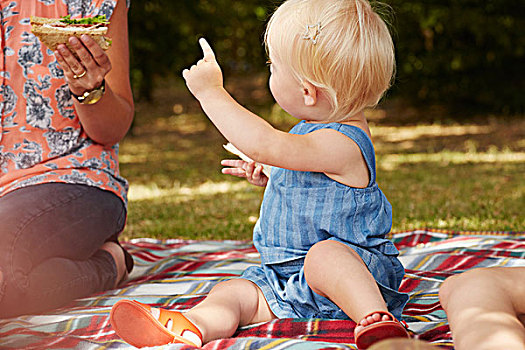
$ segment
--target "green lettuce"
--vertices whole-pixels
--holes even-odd
[[[93,17],[89,17],[76,19],[71,19],[71,15],[66,15],[68,16],[61,17],[60,21],[63,23],[68,24],[91,24],[108,23],[108,22],[105,15],[98,15]]]

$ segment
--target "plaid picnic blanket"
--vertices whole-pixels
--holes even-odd
[[[6,320],[0,320],[0,349],[116,349],[133,348],[116,336],[109,323],[109,313],[112,305],[121,298],[135,299],[141,302],[181,310],[188,309],[202,300],[215,283],[240,274],[246,267],[259,263],[259,256],[251,242],[227,241],[197,241],[137,239],[123,244],[134,255],[135,267],[128,283],[121,288],[75,301],[66,307],[43,315],[27,316]],[[454,349],[445,314],[438,301],[438,289],[443,280],[449,276],[477,267],[502,266],[525,266],[525,232],[459,232],[432,230],[417,230],[392,234],[392,239],[401,252],[401,260],[406,269],[406,275],[400,290],[410,294],[410,301],[404,312],[404,319],[419,338],[437,345],[445,349]],[[282,319],[241,329],[231,338],[217,340],[205,345],[203,349],[356,349],[353,338],[354,323],[350,321],[311,319]],[[171,344],[161,348],[166,349],[187,349],[192,347]]]

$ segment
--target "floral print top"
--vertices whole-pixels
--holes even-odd
[[[119,175],[118,156],[118,144],[109,149],[91,140],[84,131],[74,108],[72,97],[62,71],[59,67],[52,51],[48,49],[31,32],[30,19],[31,15],[53,18],[69,15],[74,18],[105,14],[109,20],[118,0],[0,0],[1,31],[0,40],[1,49],[0,58],[0,197],[16,189],[37,184],[56,182],[87,185],[113,192],[126,203],[128,185],[126,180]]]

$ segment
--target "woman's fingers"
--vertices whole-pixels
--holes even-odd
[[[86,68],[78,61],[67,47],[66,45],[59,45],[55,54],[57,60],[64,72],[66,76],[69,80],[79,78],[80,76],[84,76],[86,72]]]
[[[97,44],[95,40],[88,35],[82,35],[81,40],[83,45],[89,52],[91,61],[95,64],[102,68],[107,72],[111,69],[111,63],[108,56],[104,50]]]
[[[92,38],[87,35],[83,35],[80,39],[76,37],[69,38],[69,44],[75,54],[65,45],[59,45],[55,53],[57,61],[64,72],[65,77],[70,89],[74,94],[79,95],[87,91],[93,90],[101,85],[106,75],[111,69],[111,64],[107,55],[97,43]]]
[[[69,43],[75,52],[81,64],[88,69],[93,68],[96,64],[91,54],[80,40],[76,37],[72,37],[70,38],[69,39]],[[75,58],[72,54],[73,58]]]

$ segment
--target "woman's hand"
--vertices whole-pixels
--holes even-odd
[[[108,56],[104,50],[88,35],[82,35],[80,39],[76,37],[69,38],[69,43],[74,50],[78,58],[70,51],[66,45],[59,45],[55,53],[56,59],[63,71],[71,92],[76,95],[82,95],[83,93],[100,87],[105,77],[111,70],[112,66]]]
[[[183,71],[182,74],[190,91],[197,99],[216,89],[223,89],[223,76],[219,65],[216,60],[214,52],[208,43],[204,38],[200,38],[199,43],[203,52],[203,58],[190,68]]]
[[[221,161],[221,165],[226,166],[222,170],[222,174],[227,174],[243,178],[246,178],[248,182],[254,185],[262,187],[266,186],[268,181],[268,177],[263,173],[263,166],[254,162],[248,162],[241,160],[226,159]]]
[[[75,111],[82,126],[83,130],[90,139],[108,149],[121,141],[129,129],[133,119],[134,111],[133,97],[131,89],[129,67],[128,13],[127,2],[123,0],[118,0],[110,20],[107,36],[112,39],[112,46],[105,52],[90,36],[83,36],[79,38],[69,38],[70,51],[65,45],[59,45],[54,55],[64,72],[64,77],[72,93],[76,95],[81,95],[85,92],[98,88],[105,78],[106,83],[104,93],[101,99],[93,104],[83,104],[73,99]],[[73,55],[74,51],[78,58]]]

